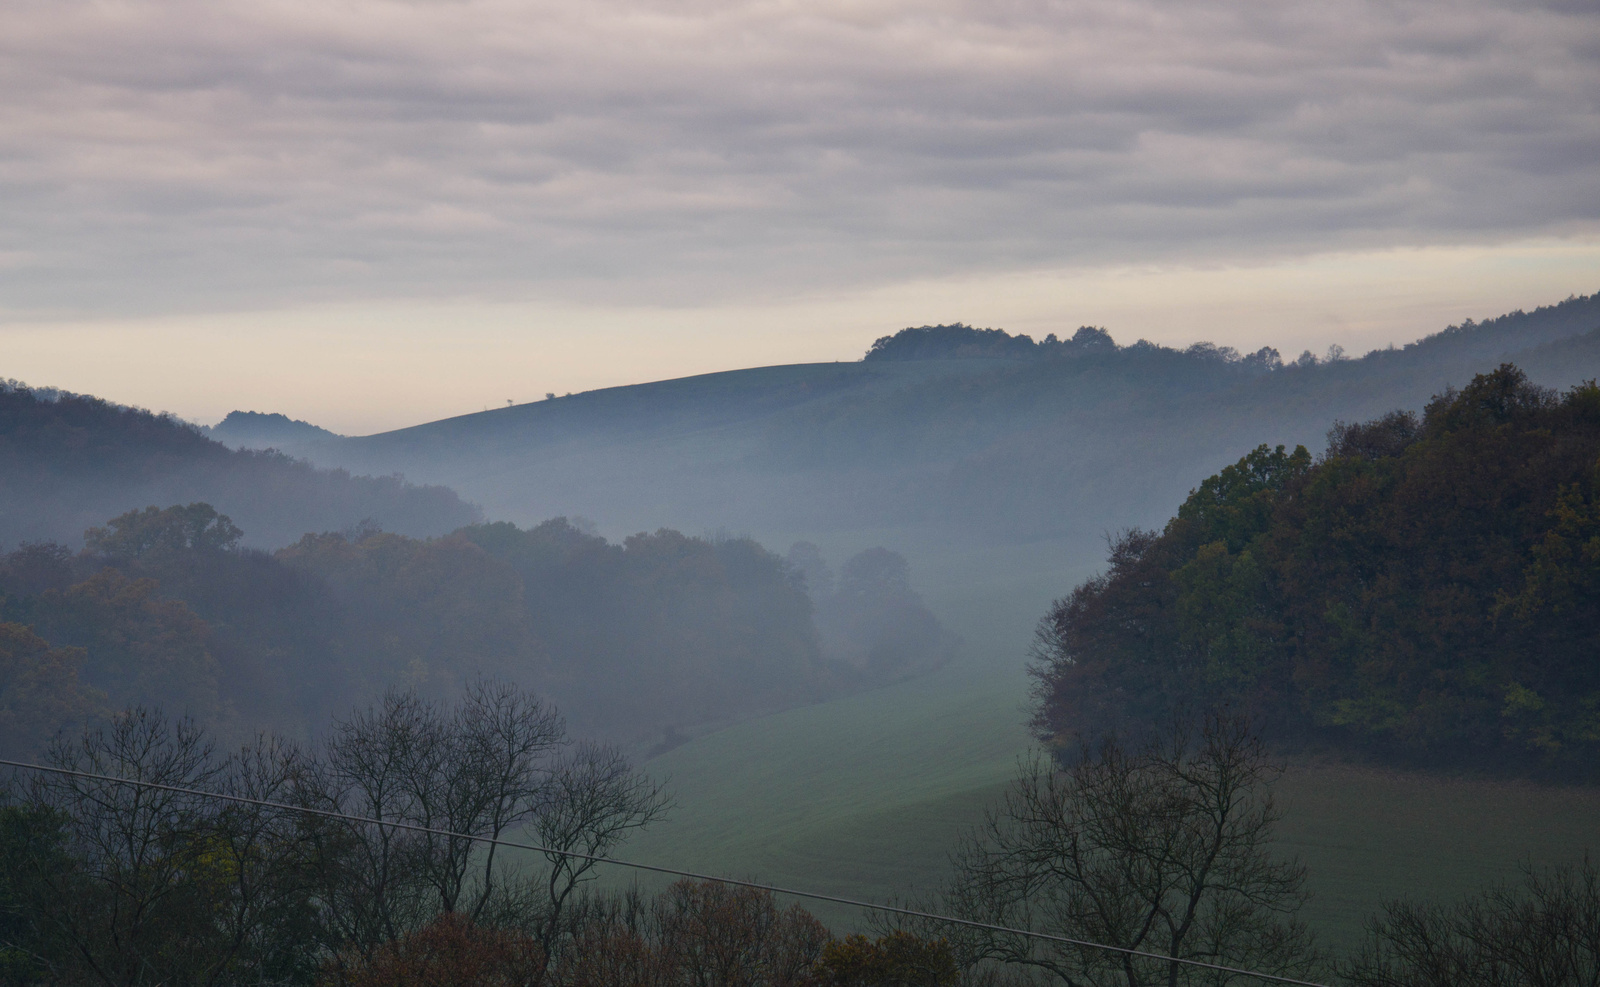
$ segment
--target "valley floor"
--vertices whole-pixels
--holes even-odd
[[[1005,787],[1026,747],[1026,681],[1017,670],[961,665],[912,681],[744,723],[695,740],[646,762],[645,769],[668,783],[678,802],[671,816],[628,844],[620,855],[634,860],[840,895],[884,900],[938,887],[954,840]],[[1544,787],[1528,783],[1443,778],[1339,764],[1297,764],[1278,784],[1286,815],[1280,827],[1282,849],[1307,863],[1314,898],[1305,916],[1329,943],[1346,949],[1358,944],[1363,921],[1385,897],[1450,898],[1517,875],[1520,864],[1575,861],[1600,848],[1600,789]],[[838,931],[863,925],[853,909],[805,904]]]

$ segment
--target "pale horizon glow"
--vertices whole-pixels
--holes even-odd
[[[906,326],[960,321],[1034,336],[1070,334],[1079,324],[1103,325],[1124,345],[1140,338],[1177,347],[1203,340],[1248,351],[1273,345],[1289,360],[1305,348],[1320,354],[1335,342],[1353,355],[1410,342],[1468,318],[1483,319],[1600,290],[1600,240],[1572,238],[1487,247],[1431,248],[1332,254],[1248,267],[1115,267],[908,282],[862,291],[783,299],[768,305],[634,307],[528,302],[365,303],[179,317],[15,323],[1,328],[7,376],[173,414],[199,424],[213,424],[232,410],[277,412],[346,434],[368,434],[559,394],[758,366],[858,359],[874,338]]]

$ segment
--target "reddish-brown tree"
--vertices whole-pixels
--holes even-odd
[[[545,957],[534,938],[517,932],[475,925],[458,913],[446,913],[422,928],[380,947],[368,959],[352,954],[342,954],[326,966],[320,981],[324,987],[529,987],[543,982],[545,975]]]
[[[743,985],[770,987],[807,987],[815,982],[811,972],[830,936],[825,926],[798,905],[780,911],[770,892],[706,882],[677,881],[656,900],[652,916],[657,946],[673,976],[672,982],[705,987]]]
[[[923,938],[901,929],[874,940],[858,933],[827,943],[816,967],[816,976],[821,987],[950,987],[960,982],[961,971],[948,940]]]

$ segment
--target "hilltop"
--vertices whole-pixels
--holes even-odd
[[[281,414],[234,410],[215,426],[201,427],[201,433],[232,447],[243,448],[268,448],[283,445],[343,438],[342,435],[301,420],[291,419]]]

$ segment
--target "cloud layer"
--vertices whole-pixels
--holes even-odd
[[[316,0],[13,0],[0,17],[0,305],[14,315],[155,313],[377,297],[551,298],[693,305],[963,274],[1111,263],[1247,262],[1301,253],[1591,233],[1600,228],[1600,19],[1592,3],[1513,0],[993,0],[989,2],[614,0]]]

